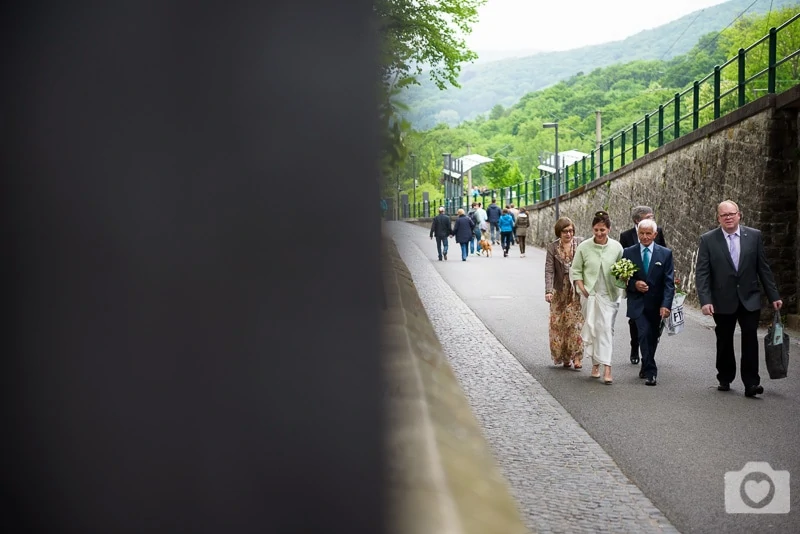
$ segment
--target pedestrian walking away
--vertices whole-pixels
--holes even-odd
[[[623,258],[629,259],[637,268],[630,279],[626,280],[627,304],[627,317],[636,322],[639,346],[642,354],[642,367],[638,377],[646,379],[645,385],[657,386],[657,366],[655,360],[655,355],[659,339],[661,321],[670,315],[675,290],[674,283],[674,264],[671,250],[655,243],[658,227],[653,219],[644,219],[639,222],[637,230],[639,243],[623,249]]]
[[[550,304],[549,321],[549,341],[551,356],[555,365],[560,365],[566,368],[572,367],[577,370],[582,369],[583,343],[581,332],[584,322],[581,310],[580,296],[576,292],[570,282],[569,273],[576,249],[583,239],[575,236],[574,223],[567,217],[560,217],[553,230],[558,239],[546,246],[545,277],[545,300]]]
[[[527,212],[524,208],[520,208],[516,221],[516,228],[515,232],[517,240],[519,244],[520,257],[523,258],[525,257],[527,231],[530,224],[530,220]]]
[[[501,237],[503,253],[504,257],[508,256],[509,251],[513,238],[513,227],[514,221],[512,216],[507,208],[504,208],[498,223],[500,231]]]
[[[461,250],[462,261],[467,261],[468,247],[470,241],[474,235],[474,222],[468,217],[466,215],[463,209],[458,209],[457,214],[458,216],[453,226],[452,233],[455,237],[456,242],[460,244]]]
[[[715,323],[717,380],[719,391],[729,391],[736,374],[736,363],[734,349],[734,334],[737,321],[741,331],[741,354],[740,371],[746,397],[753,397],[763,393],[759,373],[759,352],[757,331],[761,308],[761,293],[758,283],[764,288],[773,310],[781,310],[782,304],[773,275],[766,258],[761,231],[740,224],[742,214],[737,203],[731,200],[726,200],[718,204],[715,216],[720,226],[701,235],[695,269],[695,282],[702,313],[713,317]]]
[[[619,242],[609,237],[611,222],[608,213],[604,211],[597,211],[592,221],[593,239],[582,241],[576,249],[570,273],[575,286],[582,296],[581,301],[584,324],[581,332],[584,348],[584,359],[589,356],[593,361],[592,378],[600,378],[600,365],[604,365],[603,383],[612,385],[611,363],[614,325],[623,291],[615,284],[615,279],[611,272],[612,265],[622,257],[623,249]]]
[[[481,202],[476,202],[477,207],[474,213],[474,220],[475,224],[474,231],[475,236],[478,242],[478,244],[483,237],[482,234],[487,224],[487,215],[486,211],[482,207]],[[477,247],[474,254],[477,256],[480,256],[480,251]]]
[[[627,248],[639,243],[638,236],[638,225],[642,220],[654,218],[654,213],[652,207],[643,205],[634,207],[631,212],[631,217],[634,224],[633,228],[623,231],[620,235],[619,241],[623,249]],[[631,350],[630,355],[630,360],[632,364],[638,364],[640,360],[639,338],[635,319],[629,319],[630,343]],[[663,247],[667,247],[665,239],[663,228],[659,228],[655,243]]]
[[[450,217],[445,214],[445,208],[441,205],[438,209],[439,214],[433,219],[430,232],[430,239],[436,238],[436,242],[438,258],[438,261],[447,260],[448,246],[448,237],[452,234]]]
[[[487,214],[487,218],[490,228],[490,233],[492,244],[497,244],[500,238],[498,222],[502,214],[501,208],[496,203],[496,199],[493,198],[486,210]]]

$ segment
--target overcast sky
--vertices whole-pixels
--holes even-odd
[[[624,39],[641,31],[663,25],[695,11],[722,3],[726,0],[566,0],[488,0],[485,6],[479,9],[479,22],[473,28],[473,32],[465,38],[470,49],[481,51],[532,49],[546,51],[565,50]]]

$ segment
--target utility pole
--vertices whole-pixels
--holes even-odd
[[[596,179],[600,177],[600,151],[602,138],[601,135],[601,110],[596,110],[596,140],[595,161],[596,165],[595,170],[595,174],[594,178]]]
[[[468,195],[471,196],[473,187],[472,181],[471,168],[468,171]],[[467,155],[471,154],[471,145],[472,144],[468,143],[466,144],[467,150]]]
[[[416,182],[415,163],[416,155],[412,152],[410,155],[412,166],[413,193],[413,207],[415,213],[416,211]],[[414,213],[411,213],[412,217],[414,216]]]

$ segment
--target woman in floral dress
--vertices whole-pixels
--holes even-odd
[[[569,278],[569,272],[577,246],[583,240],[575,235],[574,223],[567,217],[560,217],[556,223],[554,229],[557,240],[549,244],[546,248],[545,281],[545,299],[550,305],[549,328],[550,351],[555,365],[561,365],[565,368],[573,367],[577,370],[582,369],[583,344],[581,332],[584,323],[580,299],[574,290]]]

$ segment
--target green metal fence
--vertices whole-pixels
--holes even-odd
[[[800,31],[800,13],[779,26],[770,29],[769,33],[748,47],[739,49],[738,54],[721,65],[715,67],[713,72],[696,81],[638,121],[612,135],[588,156],[565,167],[560,177],[560,192],[564,194],[612,172],[661,147],[767,94],[776,94],[797,85],[800,80],[800,49],[794,48],[792,32]],[[516,206],[535,204],[552,198],[555,190],[555,179],[545,174],[538,180],[529,181],[495,191],[498,204],[513,202]],[[469,195],[445,199],[444,204],[448,213],[455,213],[459,207],[467,210],[473,199]],[[423,216],[423,206],[411,206],[411,213]],[[485,207],[492,197],[484,194],[480,199]]]

